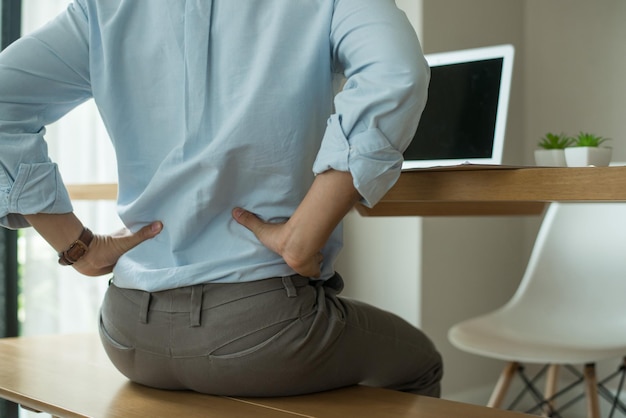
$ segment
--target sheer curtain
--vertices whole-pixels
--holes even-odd
[[[62,267],[57,264],[57,257],[53,249],[30,228],[21,231],[19,242],[19,252],[21,287],[19,315],[22,335],[87,332],[96,332],[98,309],[108,282],[106,277],[91,278],[82,276],[69,267]],[[92,100],[76,109],[56,123],[48,127],[46,136],[52,161],[58,162],[65,184],[116,182],[116,169],[114,151]],[[74,208],[80,219],[96,233],[107,233],[121,228],[121,222],[116,215],[114,201],[75,201]],[[39,27],[66,8],[71,0],[22,0],[22,34],[26,34]]]

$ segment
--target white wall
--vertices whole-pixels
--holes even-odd
[[[414,325],[421,324],[420,310],[421,268],[421,218],[370,217],[365,218],[354,212],[348,215],[344,223],[344,239],[345,245],[337,264],[337,271],[341,273],[346,284],[343,295],[361,300],[395,313]]]

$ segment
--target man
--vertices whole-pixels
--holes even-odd
[[[425,103],[429,72],[414,31],[393,0],[75,0],[62,15],[36,32],[18,41],[0,55],[0,222],[7,228],[33,226],[59,254],[59,262],[90,276],[114,274],[101,311],[100,332],[106,352],[119,370],[135,382],[166,389],[190,389],[213,394],[253,396],[276,396],[306,393],[361,383],[438,396],[442,358],[424,334],[396,316],[367,305],[339,297],[343,280],[334,270],[334,261],[341,247],[341,220],[357,200],[373,206],[397,180],[404,151],[413,135]],[[118,213],[129,230],[117,235],[95,235],[75,216],[56,165],[49,160],[44,140],[45,126],[92,97],[96,102],[116,151],[119,175]],[[345,77],[343,89],[337,94],[338,82]],[[380,277],[393,287],[393,277]]]

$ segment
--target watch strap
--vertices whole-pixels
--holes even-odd
[[[59,258],[58,262],[61,265],[67,266],[71,265],[75,263],[83,257],[88,250],[91,242],[94,236],[92,232],[88,228],[84,227],[83,230],[77,240],[72,243],[67,249],[63,251],[58,254]]]

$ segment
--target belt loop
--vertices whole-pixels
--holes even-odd
[[[196,285],[191,287],[190,314],[190,327],[197,327],[201,325],[201,313],[202,309],[203,289],[203,285]]]
[[[139,318],[141,323],[143,324],[147,324],[148,322],[148,314],[150,305],[151,295],[149,292],[142,292],[142,296],[140,304]]]
[[[286,276],[282,277],[282,282],[285,289],[289,298],[292,298],[297,297],[297,290],[294,284],[291,276]]]

